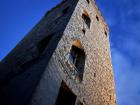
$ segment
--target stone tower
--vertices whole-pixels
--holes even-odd
[[[0,81],[1,85],[0,89],[1,105],[116,105],[116,101],[114,89],[114,82],[112,69],[110,49],[109,40],[109,33],[108,28],[95,3],[95,1],[89,0],[63,0],[62,2],[52,9],[46,13],[44,17],[40,21],[20,42],[0,63]]]

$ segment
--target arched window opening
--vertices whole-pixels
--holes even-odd
[[[90,28],[91,20],[87,12],[85,10],[84,13],[83,12],[82,17],[88,27],[89,28]]]
[[[62,11],[63,15],[67,13],[70,7],[67,7]]]
[[[96,18],[98,22],[99,20],[99,18],[96,14]]]
[[[79,101],[77,104],[78,105],[83,105],[83,103]]]
[[[94,77],[96,77],[96,73],[94,73]]]
[[[105,30],[105,34],[107,38],[107,32]]]
[[[30,65],[32,65],[35,61],[36,63],[36,61],[44,51],[45,49],[48,45],[48,44],[50,41],[52,37],[52,35],[50,35],[48,36],[43,39],[38,43],[37,44],[32,46],[28,49],[27,48],[27,52],[24,53],[19,55],[18,57],[17,55],[17,60],[16,60],[18,65],[22,68],[27,67]]]
[[[75,70],[77,78],[78,76],[78,78],[80,82],[83,78],[84,69],[85,63],[85,58],[86,58],[84,50],[82,48],[81,44],[79,40],[75,40],[74,42],[73,40],[73,44],[70,52],[70,57],[71,61],[75,66]]]
[[[85,32],[85,29],[82,29],[83,34],[85,34],[86,30]]]
[[[112,99],[110,94],[110,101]]]
[[[42,54],[48,45],[52,38],[52,35],[48,35],[48,36],[41,40],[37,45],[38,50],[39,54]]]
[[[54,21],[57,21],[66,14],[67,14],[68,10],[69,10],[70,6],[67,7],[63,9],[61,9],[63,10],[55,14],[55,16]],[[59,22],[55,22],[57,24]]]
[[[90,1],[88,0],[86,0],[88,3],[89,5]]]
[[[77,96],[71,91],[73,90],[70,90],[70,89],[64,81],[62,81],[59,92],[57,98],[55,105],[75,105]]]

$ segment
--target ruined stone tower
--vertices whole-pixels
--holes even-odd
[[[108,28],[95,3],[95,1],[89,0],[63,0],[62,2],[45,14],[45,15],[41,20],[8,55],[4,58],[0,64],[0,81],[1,85],[0,92],[1,105],[116,105],[116,101],[114,89],[114,82],[112,70],[111,58],[109,40],[109,33]]]

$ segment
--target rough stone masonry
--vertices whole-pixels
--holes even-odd
[[[114,82],[111,59],[109,39],[109,30],[103,18],[94,1],[90,0],[63,0],[62,2],[47,12],[37,25],[23,38],[20,42],[0,63],[0,105],[116,105],[116,99],[115,95]]]

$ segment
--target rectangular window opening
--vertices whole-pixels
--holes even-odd
[[[40,54],[44,52],[44,51],[48,45],[52,38],[52,35],[48,35],[48,36],[41,40],[37,45],[38,50]]]
[[[62,81],[61,85],[58,96],[56,102],[56,104],[54,105],[75,105],[76,99],[76,95],[69,89],[70,88],[66,85],[67,84]]]

